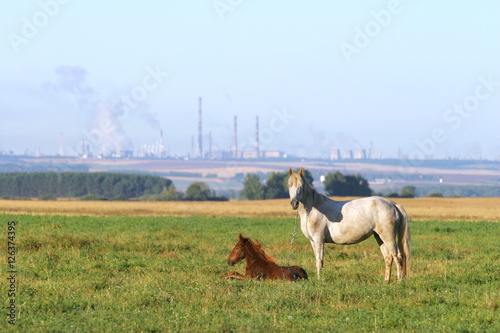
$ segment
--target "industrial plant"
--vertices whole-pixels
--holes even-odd
[[[89,131],[81,141],[80,146],[76,149],[68,149],[64,144],[63,133],[60,133],[60,139],[59,156],[72,156],[76,155],[82,158],[150,158],[154,159],[171,158],[168,147],[164,143],[163,131],[160,127],[158,121],[155,121],[155,129],[159,130],[159,141],[152,144],[142,143],[136,153],[132,150],[130,140],[126,137],[120,124],[117,124],[113,112],[113,107],[109,105],[100,105],[98,112],[99,116],[111,124],[115,130],[112,136],[108,134],[104,135],[94,128]],[[191,154],[184,158],[193,159],[219,160],[236,159],[251,159],[280,158],[284,156],[283,152],[279,151],[269,151],[261,150],[259,146],[259,116],[255,117],[255,141],[252,149],[241,150],[238,146],[238,125],[237,116],[234,114],[233,125],[233,138],[232,149],[224,150],[214,149],[212,143],[212,131],[209,129],[208,138],[208,148],[204,151],[203,134],[203,129],[202,98],[199,96],[198,105],[198,126],[197,141],[193,135],[191,145]]]
[[[346,149],[341,153],[340,149],[335,148],[331,150],[330,156],[330,160],[336,161],[339,160],[349,160],[353,159],[357,160],[372,159],[382,159],[381,153],[376,153],[374,147],[373,143],[371,143],[368,153],[366,149],[359,147],[355,150],[350,149]]]
[[[256,116],[254,150],[240,150],[238,146],[238,120],[236,115],[234,115],[233,122],[233,137],[232,150],[228,151],[213,150],[211,139],[211,132],[209,132],[209,148],[205,153],[203,150],[202,116],[201,97],[199,99],[198,137],[197,152],[194,158],[201,159],[251,159],[274,158],[280,158],[285,155],[280,151],[261,151],[259,147],[259,117]]]
[[[89,131],[85,131],[80,144],[75,149],[64,144],[63,132],[60,137],[58,156],[77,156],[81,158],[95,158],[102,159],[106,158],[121,159],[139,158],[150,159],[181,158],[199,160],[237,160],[260,159],[276,159],[288,157],[281,151],[260,149],[259,115],[255,115],[255,134],[254,139],[247,137],[243,144],[238,145],[238,115],[233,115],[233,128],[232,147],[229,142],[225,145],[227,149],[222,149],[212,144],[212,130],[208,129],[208,145],[204,146],[202,98],[198,98],[198,109],[197,136],[191,135],[191,152],[184,156],[172,155],[164,140],[163,131],[158,120],[150,114],[146,114],[148,123],[160,134],[156,143],[141,143],[138,149],[134,150],[130,139],[125,132],[118,116],[123,112],[121,103],[115,105],[107,102],[98,102],[95,111],[95,118]],[[372,142],[368,151],[356,142],[350,143],[355,149],[342,149],[335,148],[331,149],[329,159],[333,161],[344,160],[351,160],[382,159],[381,153],[376,153]],[[99,124],[106,124],[105,131],[100,131]],[[35,157],[42,156],[37,149]]]

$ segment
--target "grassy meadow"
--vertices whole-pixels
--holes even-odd
[[[495,222],[442,221],[438,220],[414,221],[411,217],[412,249],[412,278],[397,284],[394,280],[388,285],[383,283],[384,263],[374,238],[353,246],[326,246],[322,281],[316,278],[313,252],[310,245],[298,228],[290,264],[303,266],[310,275],[310,280],[291,283],[280,281],[221,281],[220,276],[234,270],[244,274],[244,262],[228,268],[226,259],[237,240],[238,233],[260,241],[266,253],[273,255],[279,264],[286,265],[294,222],[293,218],[271,217],[159,216],[122,216],[42,215],[1,214],[1,242],[6,247],[8,221],[16,221],[17,318],[15,327],[8,324],[6,317],[0,327],[14,331],[31,332],[58,331],[88,332],[93,331],[195,332],[216,331],[351,331],[500,332],[499,312],[499,248],[500,224]],[[6,269],[2,264],[2,296],[7,294]],[[3,264],[7,262],[6,251],[1,251]],[[4,310],[9,300],[4,297]]]

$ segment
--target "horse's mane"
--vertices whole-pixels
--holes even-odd
[[[306,177],[302,177],[302,180],[304,184],[304,186],[307,186],[310,190],[318,193],[313,185],[314,184],[309,183],[309,182]]]
[[[248,238],[248,243],[251,245],[255,252],[255,256],[256,255],[262,259],[262,260],[267,261],[272,263],[276,263],[275,259],[264,252],[260,244],[260,243],[256,240],[255,244],[251,239]]]
[[[309,183],[307,179],[303,178],[303,180],[306,188],[307,186],[308,188],[311,193],[314,199],[315,196],[319,196],[323,198],[327,198],[328,197],[324,195],[316,190],[316,189],[313,185]]]

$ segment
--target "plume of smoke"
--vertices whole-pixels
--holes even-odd
[[[49,91],[61,94],[69,94],[73,96],[77,99],[79,110],[91,116],[89,132],[94,133],[98,133],[99,142],[93,142],[93,144],[101,145],[101,147],[94,147],[94,152],[105,150],[105,153],[112,151],[124,151],[133,149],[132,141],[127,136],[123,128],[121,115],[123,114],[121,108],[114,106],[109,102],[99,99],[94,89],[89,86],[86,80],[87,71],[83,68],[78,66],[68,66],[64,65],[56,68],[55,73],[57,77],[56,83],[45,83],[44,88]]]
[[[93,90],[86,84],[85,77],[87,72],[84,68],[77,66],[60,66],[55,69],[55,73],[58,77],[57,83],[57,87],[62,90],[77,94],[85,95],[92,94]]]
[[[105,153],[119,151],[133,150],[133,145],[130,139],[126,135],[121,124],[118,120],[118,115],[111,103],[101,101],[96,103],[94,111],[93,120],[91,126],[91,130],[99,130],[102,136],[102,140]]]
[[[160,123],[157,117],[150,111],[149,112],[149,108],[144,108],[140,110],[140,115],[153,129],[161,132],[162,131]]]
[[[313,146],[317,148],[322,155],[329,155],[331,150],[331,149],[335,147],[335,143],[326,135],[324,130],[323,130],[319,132],[314,131],[314,129],[311,124],[308,129],[308,130],[310,136],[313,140]]]
[[[44,89],[50,92],[60,94],[68,94],[76,98],[79,110],[86,112],[91,111],[96,98],[94,90],[88,85],[85,78],[87,73],[85,69],[79,66],[73,66],[63,65],[56,68],[53,72],[57,75],[56,83],[47,82],[42,85]]]

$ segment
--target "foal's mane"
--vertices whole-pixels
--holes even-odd
[[[254,250],[255,255],[261,259],[268,262],[275,263],[275,259],[268,255],[263,251],[261,246],[259,242],[256,240],[255,244],[251,239],[247,238],[248,242],[244,242],[245,246],[249,247],[248,246],[247,244],[251,244],[250,245]]]

